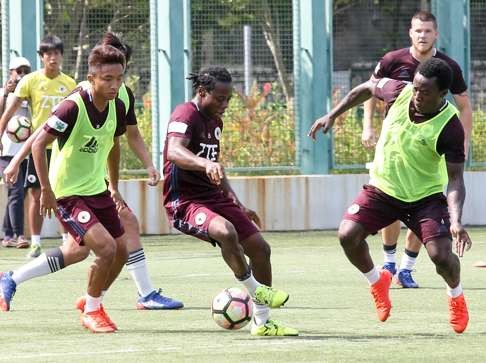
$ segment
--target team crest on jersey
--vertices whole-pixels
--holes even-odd
[[[61,93],[65,93],[67,90],[68,89],[64,86],[62,84],[59,88],[59,92]]]
[[[360,208],[361,207],[357,204],[353,204],[348,208],[347,212],[350,214],[357,214],[359,212]]]
[[[198,225],[203,225],[207,218],[207,215],[203,212],[201,212],[197,214],[195,218],[195,223]]]
[[[218,140],[220,140],[221,136],[221,131],[220,127],[216,127],[215,132],[214,130],[215,138]]]
[[[90,213],[86,211],[82,211],[78,214],[77,219],[80,223],[86,223],[90,221],[91,217]]]

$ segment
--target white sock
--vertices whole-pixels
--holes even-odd
[[[387,263],[396,263],[396,245],[395,243],[395,248],[388,250],[383,249],[384,257],[384,262]]]
[[[86,302],[84,310],[84,313],[88,313],[90,312],[99,310],[100,308],[102,297],[93,297],[88,294],[86,294]]]
[[[454,288],[450,288],[452,287],[447,286],[447,293],[450,297],[455,298],[459,296],[463,293],[463,291],[461,283],[460,283]]]
[[[61,233],[63,244],[65,244],[68,240],[68,233]]]
[[[41,236],[39,235],[31,235],[31,245],[36,246],[36,245],[41,246]]]
[[[407,270],[413,270],[414,267],[416,263],[417,258],[416,257],[412,257],[404,253],[402,257],[400,267],[399,269],[402,270],[406,269]]]
[[[129,253],[129,256],[126,265],[129,273],[136,284],[139,295],[143,297],[147,296],[155,290],[150,279],[147,266],[143,248]]]
[[[33,278],[43,276],[56,271],[51,271],[51,269],[47,257],[44,252],[43,254],[27,263],[16,270],[13,271],[12,278],[15,282],[18,285],[23,282]]]
[[[269,307],[265,305],[257,304],[253,301],[253,317],[255,325],[259,326],[263,325],[268,321],[270,314],[270,309]]]
[[[374,284],[379,280],[380,276],[380,275],[376,267],[374,267],[368,272],[362,274],[365,276],[371,286],[372,285]]]
[[[247,278],[243,280],[238,280],[239,282],[243,284],[252,298],[254,298],[256,289],[261,285],[254,277],[250,271],[250,276]]]

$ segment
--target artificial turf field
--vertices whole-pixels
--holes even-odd
[[[449,326],[445,287],[423,250],[420,256],[415,275],[421,289],[402,289],[394,286],[391,292],[393,307],[391,316],[386,323],[378,322],[366,281],[346,259],[337,241],[335,232],[269,233],[264,234],[272,246],[274,285],[287,290],[291,296],[285,307],[273,312],[273,317],[301,330],[299,337],[273,338],[256,338],[249,335],[249,326],[237,331],[224,331],[212,321],[209,308],[212,297],[223,288],[237,285],[216,248],[185,236],[152,236],[142,238],[154,285],[163,287],[166,294],[184,300],[185,308],[179,311],[139,311],[135,309],[136,289],[125,269],[104,299],[105,308],[121,330],[115,334],[95,335],[81,327],[73,301],[85,291],[87,269],[89,260],[48,276],[29,281],[19,286],[9,313],[0,313],[0,361],[11,362],[180,362],[359,362],[443,362],[486,362],[486,270],[472,268],[473,261],[486,257],[486,229],[470,229],[474,247],[462,258],[462,280],[469,306],[470,322],[465,334],[456,335]],[[25,250],[1,248],[0,253],[0,269],[4,271],[24,263]],[[376,236],[368,240],[375,263],[382,263],[381,245]],[[45,247],[55,246],[59,240],[46,240]],[[403,235],[399,246],[400,256],[403,245]]]

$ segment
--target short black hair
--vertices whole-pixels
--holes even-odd
[[[42,39],[39,46],[38,53],[41,56],[45,53],[52,50],[59,50],[62,55],[64,52],[64,47],[63,43],[61,39],[55,35],[48,35]]]
[[[441,91],[449,89],[452,83],[453,75],[451,67],[443,60],[438,58],[434,57],[430,59],[421,63],[418,67],[416,72],[427,78],[436,78],[436,83],[438,87]]]
[[[93,48],[90,53],[88,57],[88,70],[89,74],[95,74],[98,68],[106,64],[120,64],[124,69],[126,64],[124,55],[121,51],[116,48],[112,46],[106,45],[98,45]]]
[[[127,44],[123,42],[122,41],[118,35],[112,32],[108,31],[103,35],[102,39],[98,42],[98,45],[109,45],[114,47],[121,51],[124,54],[126,62],[128,63],[131,57],[132,52],[132,48]]]
[[[421,11],[417,11],[412,17],[411,21],[413,21],[415,19],[421,20],[423,22],[433,22],[435,30],[436,28],[437,30],[437,20],[435,16],[430,12],[425,10],[419,10]]]
[[[187,79],[192,81],[192,86],[195,93],[199,87],[203,87],[207,92],[214,90],[216,82],[220,82],[231,83],[232,79],[231,75],[227,69],[223,67],[217,66],[211,66],[202,70],[198,73],[190,73]]]

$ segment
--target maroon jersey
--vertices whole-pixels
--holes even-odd
[[[377,65],[373,73],[374,78],[389,78],[404,81],[412,82],[414,77],[415,72],[420,62],[411,55],[410,48],[404,48],[386,53]],[[443,53],[436,50],[433,56],[443,60],[449,65],[452,70],[453,76],[453,80],[449,91],[453,94],[460,94],[467,90],[467,86],[464,80],[461,68],[455,61]]]
[[[446,161],[451,162],[460,163],[465,161],[464,144],[464,130],[457,115],[454,115],[442,130],[437,141],[436,148],[437,153],[441,155],[445,155]],[[379,82],[375,90],[373,95],[386,103],[387,110],[391,107],[403,89],[407,84],[407,82],[386,78],[382,78]],[[411,121],[417,123],[424,122],[436,116],[443,108],[447,106],[448,101],[446,101],[443,107],[435,113],[431,114],[422,114],[416,110],[411,100],[409,107],[409,116]]]
[[[61,149],[69,137],[75,125],[79,112],[77,104],[73,100],[66,99],[57,105],[48,120],[44,125],[44,130],[53,135],[58,137],[59,148]],[[108,106],[101,112],[93,105],[91,94],[89,90],[81,90],[79,92],[83,101],[90,121],[95,129],[100,128],[104,123],[108,115]],[[117,124],[115,132],[115,136],[121,136],[126,130],[126,114],[124,102],[117,98],[115,100]]]
[[[187,102],[177,106],[173,112],[169,121],[163,156],[164,158],[164,204],[171,203],[176,201],[181,202],[191,200],[205,200],[222,193],[222,188],[211,183],[205,172],[181,169],[173,163],[167,160],[167,145],[169,137],[180,137],[189,140],[188,149],[197,156],[205,158],[212,161],[217,161],[220,148],[220,139],[223,127],[223,122],[219,119],[213,119],[209,118],[200,112],[196,104],[192,102]]]

